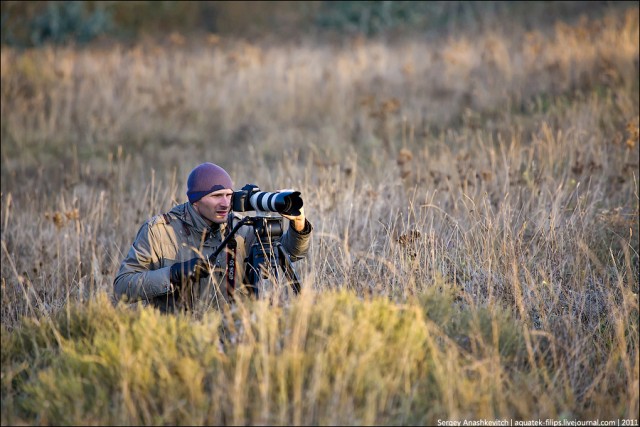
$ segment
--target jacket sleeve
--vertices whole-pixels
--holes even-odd
[[[139,230],[135,240],[122,263],[114,281],[114,293],[117,300],[123,299],[128,302],[135,302],[141,300],[148,300],[160,295],[166,294],[172,291],[170,280],[170,267],[162,267],[160,258],[153,248],[153,241],[154,237],[147,221]]]
[[[305,258],[308,252],[311,240],[311,236],[313,228],[309,221],[305,219],[305,228],[300,232],[296,231],[294,227],[290,224],[287,230],[280,239],[283,246],[291,256],[291,261],[294,262],[299,260]]]

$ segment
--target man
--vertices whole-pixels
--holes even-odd
[[[233,300],[235,292],[244,292],[245,259],[256,238],[253,225],[242,225],[217,256],[215,260],[209,261],[210,257],[242,217],[230,211],[232,204],[233,184],[229,174],[220,166],[210,163],[203,163],[192,170],[187,181],[188,202],[173,207],[169,212],[153,217],[142,225],[114,280],[114,292],[117,299],[129,302],[145,300],[161,310],[171,312],[183,309],[218,307]],[[281,215],[289,220],[289,226],[280,238],[281,246],[289,253],[292,262],[307,256],[312,228],[301,207],[299,215]]]

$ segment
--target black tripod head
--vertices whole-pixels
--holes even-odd
[[[282,217],[268,216],[257,216],[251,218],[251,224],[254,228],[254,232],[256,236],[260,241],[279,240],[283,233]]]

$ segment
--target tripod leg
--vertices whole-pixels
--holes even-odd
[[[283,269],[286,277],[290,280],[290,285],[294,293],[294,294],[298,294],[301,288],[299,280],[297,275],[293,267],[288,255],[280,243],[276,245],[280,265]]]
[[[253,244],[251,248],[249,257],[247,258],[246,273],[247,271],[248,286],[252,291],[256,298],[261,298],[272,291],[273,283],[278,277],[277,251],[275,253],[272,242],[266,243],[260,241]]]
[[[254,243],[250,251],[246,266],[248,285],[252,290],[255,297],[262,297],[264,293],[270,293],[264,284],[268,283],[272,284],[279,279],[279,269],[286,279],[287,282],[295,294],[299,294],[301,287],[300,282],[286,251],[279,241],[274,241],[267,245],[260,242]]]

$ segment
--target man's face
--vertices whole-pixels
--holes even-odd
[[[193,205],[196,210],[204,219],[214,223],[222,224],[226,222],[228,214],[231,208],[231,200],[233,191],[229,189],[224,189],[209,193],[193,204]]]

